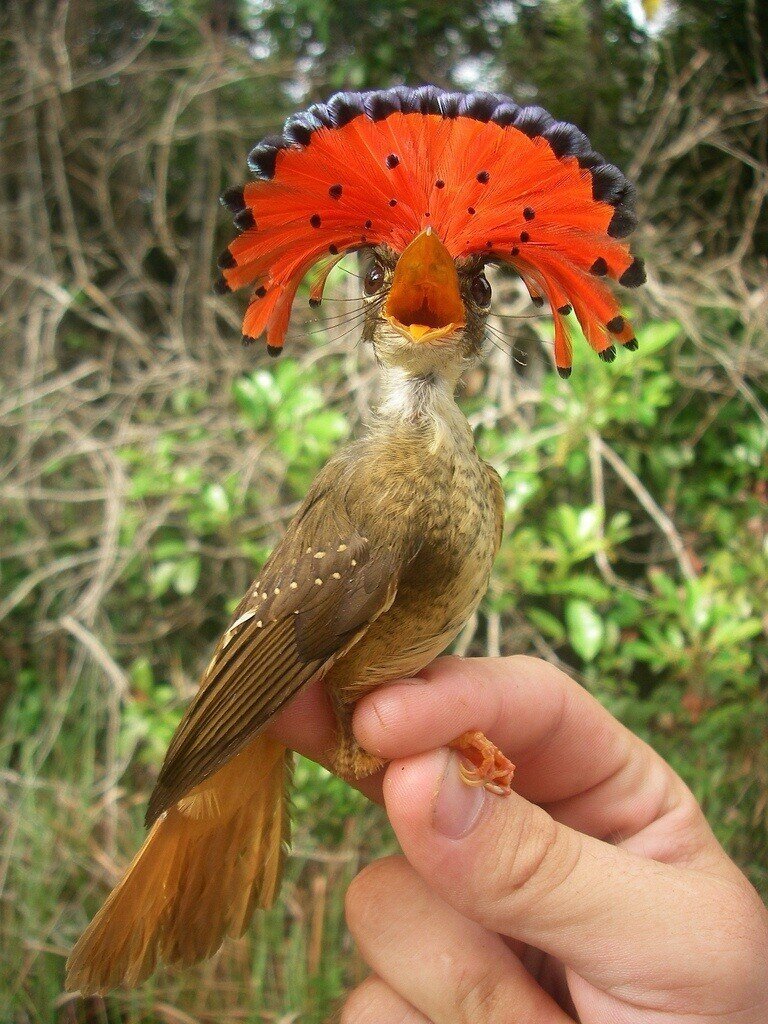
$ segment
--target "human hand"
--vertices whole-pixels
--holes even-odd
[[[392,760],[383,778],[383,798],[405,855],[370,864],[353,882],[348,895],[348,923],[373,976],[350,995],[342,1015],[343,1024],[433,1024],[514,1020],[534,1024],[764,1024],[768,1019],[768,913],[749,883],[717,843],[690,791],[669,766],[563,673],[533,658],[440,660],[421,673],[421,679],[380,688],[360,702],[355,715],[355,732],[363,748]],[[437,748],[474,727],[482,730],[517,763],[516,792],[505,799],[461,783],[455,754]],[[318,699],[309,697],[289,728],[284,718],[279,728],[321,759],[324,728],[309,734]],[[381,782],[374,778],[366,788],[376,797]]]

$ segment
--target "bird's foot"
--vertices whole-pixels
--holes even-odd
[[[500,795],[509,795],[512,791],[512,782],[516,766],[480,731],[468,731],[448,745],[461,754],[464,759],[460,764],[459,768],[462,780],[469,786],[482,786],[490,792]]]
[[[385,760],[364,750],[353,740],[343,740],[339,745],[334,755],[333,762],[333,769],[336,774],[347,781],[355,781],[371,775],[385,764]]]

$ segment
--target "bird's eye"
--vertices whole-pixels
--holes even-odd
[[[383,287],[385,279],[385,275],[384,270],[380,263],[374,262],[369,269],[364,280],[364,292],[367,297],[373,295]]]
[[[492,296],[492,289],[484,274],[480,273],[473,277],[470,286],[470,292],[472,300],[480,307],[486,307],[490,305]]]

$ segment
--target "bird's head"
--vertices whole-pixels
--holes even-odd
[[[427,85],[417,90],[403,87],[365,93],[341,93],[288,119],[281,136],[264,140],[250,153],[249,164],[257,179],[222,195],[241,233],[218,258],[222,276],[216,289],[222,293],[250,285],[254,288],[243,325],[244,343],[265,334],[270,355],[281,352],[293,302],[302,279],[316,264],[321,267],[309,294],[310,305],[319,305],[330,270],[349,252],[363,253],[364,332],[382,363],[420,374],[455,371],[479,352],[492,299],[483,267],[492,262],[514,268],[538,305],[548,302],[553,316],[555,365],[564,377],[571,370],[570,312],[574,313],[590,346],[606,361],[615,357],[616,344],[635,348],[633,333],[605,279],[632,287],[644,282],[643,266],[622,239],[635,227],[634,191],[621,172],[592,149],[586,137],[573,125],[557,121],[540,107],[519,107],[507,97],[492,93],[452,94]]]
[[[378,360],[386,366],[399,367],[416,375],[443,372],[456,377],[464,364],[479,354],[491,305],[491,288],[485,275],[483,262],[475,257],[454,259],[431,227],[427,227],[399,254],[388,246],[381,245],[368,250],[363,257],[364,338],[372,343]]]

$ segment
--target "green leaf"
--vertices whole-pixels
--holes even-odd
[[[530,607],[526,609],[526,616],[531,623],[544,635],[549,637],[558,643],[566,640],[566,631],[561,621],[555,616],[549,612],[540,608]]]
[[[151,592],[154,597],[159,597],[166,593],[170,588],[174,579],[176,571],[177,563],[173,561],[162,561],[153,567],[150,574],[150,584]]]
[[[199,557],[195,556],[191,556],[178,564],[177,565],[173,581],[173,587],[178,594],[184,596],[188,596],[193,593],[199,579],[201,568],[201,563]]]
[[[659,351],[666,346],[680,334],[680,324],[675,321],[654,321],[641,328],[637,333],[641,358]]]
[[[573,599],[566,604],[565,615],[569,639],[575,651],[585,661],[592,661],[600,650],[604,639],[604,629],[602,619],[588,602]]]
[[[228,497],[223,487],[219,484],[210,484],[205,489],[203,493],[203,498],[210,511],[220,518],[226,518],[229,514],[231,509]]]

